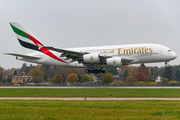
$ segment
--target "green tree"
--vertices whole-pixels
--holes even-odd
[[[155,82],[155,78],[154,80],[153,78],[149,81],[154,82]]]
[[[168,83],[168,78],[162,77],[161,76],[162,84],[167,85]]]
[[[45,70],[49,70],[50,66],[48,65],[43,65]]]
[[[168,85],[173,86],[175,86],[179,84],[179,82],[177,81],[170,81],[169,80]]]
[[[143,62],[140,66],[143,67],[141,66],[145,66]]]
[[[17,71],[14,71],[13,75],[17,75]]]
[[[136,84],[139,86],[145,86],[145,83],[142,81],[140,81]]]
[[[114,78],[112,73],[107,73],[103,75],[103,83],[105,83],[107,85],[112,82],[115,78]]]
[[[162,76],[166,78],[168,78],[169,81],[172,77],[173,75],[173,69],[172,71],[171,67],[169,67],[163,71],[163,75]]]
[[[49,78],[53,78],[55,75],[56,74],[60,74],[58,73],[54,73],[54,66],[44,65],[44,64],[41,66],[44,71],[45,75],[45,77]],[[45,78],[44,80],[46,80]]]
[[[35,65],[34,67],[31,63],[28,68],[28,66],[25,67],[25,73],[29,73],[31,69],[35,68]]]
[[[68,75],[72,73],[78,74],[78,73],[77,69],[73,68],[61,67],[57,67],[54,71],[55,74],[60,74],[65,78],[67,78]]]
[[[126,69],[123,75],[126,79],[128,75],[129,77],[129,74],[127,70]]]
[[[94,79],[92,73],[89,77],[89,83],[94,83]]]
[[[45,74],[44,77],[44,81],[46,81],[48,77],[47,78],[47,74]]]
[[[115,67],[110,67],[108,71],[108,73],[112,73],[113,75],[117,75],[117,68]]]
[[[151,74],[154,75],[154,71],[152,66],[151,69]]]
[[[53,78],[53,82],[58,83],[62,83],[64,80],[63,76],[59,74],[56,74]]]
[[[158,75],[158,67],[154,66],[156,67],[150,67],[151,75]]]
[[[121,73],[123,75],[126,70],[128,70],[126,71],[130,74],[129,75],[133,74],[136,69],[136,67],[130,66],[126,67],[128,68],[120,68],[119,73]]]
[[[125,82],[129,85],[131,86],[136,82],[136,78],[133,76],[131,75],[127,77]]]
[[[180,80],[180,70],[178,68],[175,73],[176,80],[180,81],[178,80]]]
[[[12,83],[12,79],[8,78],[10,79],[7,79],[8,84],[9,83]]]
[[[81,82],[81,78],[82,76],[78,74],[78,82]]]
[[[0,74],[0,81],[2,78],[2,71]]]
[[[81,83],[84,82],[89,82],[89,77],[85,75],[81,77]]]
[[[151,82],[146,85],[153,86],[157,86],[157,83],[155,82]]]
[[[21,68],[20,72],[25,72],[27,64],[25,63],[24,62]]]
[[[67,77],[67,81],[72,84],[77,83],[78,79],[77,74],[73,73],[69,74]]]
[[[32,69],[31,69],[29,73],[26,74],[29,76],[33,76],[33,78],[42,79],[43,79],[45,74],[43,70],[41,68],[37,67],[36,67]]]

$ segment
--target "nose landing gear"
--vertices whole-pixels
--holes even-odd
[[[168,62],[165,62],[165,66],[164,69],[168,69]]]

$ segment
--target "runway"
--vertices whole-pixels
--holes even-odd
[[[135,98],[136,97],[132,98],[123,98],[107,97],[96,98],[90,97],[85,98],[83,97],[0,97],[0,100],[57,100],[72,101],[85,101],[83,100],[92,101],[114,101],[129,100],[180,100],[180,98],[161,98],[149,97],[145,97],[143,98],[141,97],[137,98],[139,97]]]
[[[142,86],[0,86],[0,89],[7,88],[15,88],[19,89],[23,88],[21,89],[26,88],[38,88],[36,89],[43,88],[48,88],[52,89],[65,88],[63,89],[70,88],[77,88],[81,89],[86,88],[109,88],[122,89],[126,88],[128,89],[132,89],[130,88],[135,89],[180,89],[180,86],[144,86],[146,87]]]

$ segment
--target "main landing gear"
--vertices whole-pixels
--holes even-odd
[[[164,69],[168,69],[168,62],[165,62],[165,66]]]
[[[95,73],[96,74],[101,73],[105,73],[105,71],[101,69],[86,69],[85,72],[88,73]]]

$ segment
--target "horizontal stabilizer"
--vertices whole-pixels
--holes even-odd
[[[13,53],[5,53],[3,54],[10,55],[18,57],[22,57],[28,59],[41,59],[41,57],[31,56],[29,55],[25,55]]]

